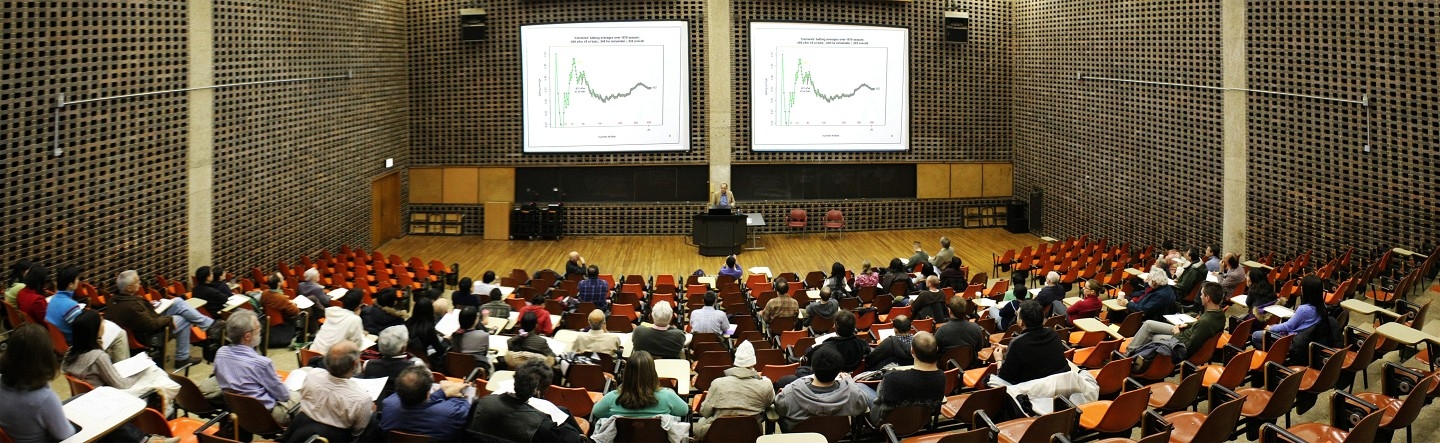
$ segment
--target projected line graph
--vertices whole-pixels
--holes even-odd
[[[549,127],[557,128],[634,126],[657,126],[663,124],[663,46],[599,46],[569,47],[549,47],[551,71],[551,93],[548,99],[550,110]]]
[[[885,97],[887,48],[830,48],[776,47],[774,64],[776,90],[774,108],[774,125],[779,126],[884,126],[886,122]]]

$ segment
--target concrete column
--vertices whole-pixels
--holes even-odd
[[[187,272],[201,266],[213,264],[212,238],[213,230],[213,126],[214,91],[210,89],[188,91],[187,208]],[[189,0],[188,5],[189,16],[187,36],[188,46],[188,87],[212,86],[214,82],[213,45],[213,9],[212,0]]]
[[[707,129],[710,187],[711,192],[717,190],[720,183],[730,183],[732,147],[733,94],[732,73],[733,69],[731,7],[733,0],[706,0],[705,35],[707,52],[706,61],[706,88],[708,92],[708,116]],[[735,197],[740,200],[745,199],[744,189],[739,189]]]
[[[1222,246],[1225,252],[1245,252],[1247,245],[1247,195],[1248,181],[1247,174],[1248,104],[1247,93],[1242,90],[1228,89],[1223,92],[1222,113],[1223,174],[1222,195]],[[1222,86],[1226,88],[1247,88],[1246,32],[1246,2],[1242,0],[1222,0],[1221,19],[1222,58],[1221,62]]]

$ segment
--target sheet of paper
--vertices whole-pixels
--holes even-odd
[[[895,335],[895,330],[892,328],[888,328],[886,329],[880,329],[878,332],[878,339],[883,342],[886,339]]]
[[[308,298],[302,295],[297,295],[293,300],[297,307],[302,310],[309,309],[314,306],[315,303]]]
[[[1195,318],[1187,314],[1172,314],[1163,316],[1171,323],[1177,325],[1179,325],[1196,322]]]
[[[305,378],[307,377],[308,371],[312,370],[312,368],[298,368],[289,372],[286,378],[283,382],[284,386],[290,390],[299,392],[303,386]]]
[[[359,345],[361,350],[367,349],[377,344],[378,337],[374,335],[369,334],[365,334],[362,338],[361,342]]]
[[[103,347],[108,349],[114,342],[120,338],[120,334],[124,331],[120,326],[108,320],[103,320],[104,324],[104,330],[102,338]]]
[[[443,316],[435,325],[435,330],[443,336],[448,337],[461,327],[458,317],[460,313],[457,309],[452,311]]]
[[[114,368],[118,374],[122,377],[128,378],[140,373],[149,367],[155,367],[156,365],[147,353],[141,353],[132,357],[113,364]]]
[[[1272,305],[1265,308],[1264,311],[1283,318],[1289,318],[1295,315],[1294,311],[1289,309],[1282,306]]]
[[[377,399],[383,390],[388,378],[389,377],[382,377],[380,378],[368,379],[352,378],[351,381],[358,385],[370,395],[373,400]]]
[[[345,295],[348,290],[344,288],[338,288],[327,292],[327,296],[332,300],[339,300]]]
[[[1230,300],[1235,303],[1244,306],[1248,307],[1248,294],[1242,294],[1232,297]]]
[[[158,314],[163,314],[175,301],[174,297],[169,299],[163,299],[155,304],[155,312]]]
[[[733,336],[738,326],[737,324],[729,324],[726,330],[724,335],[729,336]]]

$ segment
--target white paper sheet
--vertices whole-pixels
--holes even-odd
[[[377,399],[382,392],[389,377],[382,377],[380,378],[368,379],[352,378],[351,381],[359,386],[368,393],[373,400]]]
[[[301,295],[297,295],[293,300],[297,307],[302,310],[309,309],[314,306],[315,303],[305,296]]]
[[[132,357],[113,364],[115,371],[122,377],[128,378],[140,373],[149,367],[158,367],[147,353],[141,353]]]
[[[435,330],[442,335],[448,337],[461,327],[458,317],[460,312],[456,310],[452,310],[452,311],[443,316],[435,325]]]

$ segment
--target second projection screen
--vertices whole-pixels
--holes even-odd
[[[688,29],[685,21],[636,21],[531,25],[521,27],[523,144],[526,153],[577,153],[639,151],[683,151],[689,149],[689,106]]]
[[[752,149],[756,151],[902,151],[908,149],[909,127],[908,28],[823,24],[751,22]]]

